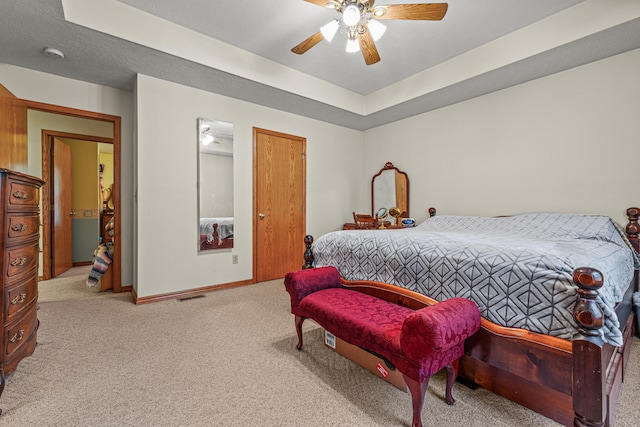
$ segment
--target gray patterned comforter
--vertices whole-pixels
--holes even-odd
[[[320,237],[313,245],[316,266],[334,265],[346,280],[373,280],[398,285],[440,300],[456,297],[466,297],[476,302],[485,318],[499,325],[570,339],[578,332],[571,313],[577,299],[576,288],[572,281],[573,269],[580,267],[592,267],[602,271],[605,283],[597,300],[606,317],[602,340],[618,346],[622,344],[622,336],[614,307],[622,298],[638,265],[637,256],[620,230],[609,217],[588,215],[549,213],[536,213],[497,218],[491,217],[438,216],[428,219],[414,228],[395,230],[356,230],[332,232]]]

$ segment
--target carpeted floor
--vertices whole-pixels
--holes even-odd
[[[2,427],[35,426],[333,426],[410,426],[411,414],[410,396],[330,350],[323,344],[322,331],[312,322],[305,322],[305,347],[297,352],[293,317],[289,311],[289,298],[280,279],[255,285],[206,293],[204,297],[181,302],[174,300],[135,306],[128,294],[99,293],[95,290],[67,284],[65,297],[56,297],[55,289],[42,289],[39,310],[38,345],[33,356],[23,360],[8,381],[0,402]],[[444,403],[444,376],[440,373],[431,380],[423,414],[425,425],[456,426],[557,426],[554,422],[482,389],[473,391],[460,384],[455,384],[456,405],[449,406]],[[625,381],[616,426],[636,426],[639,413],[635,397],[640,391],[640,345],[636,339]],[[52,285],[46,281],[41,287]]]
[[[63,301],[75,299],[80,299],[94,296],[100,292],[99,286],[87,287],[86,280],[91,269],[91,265],[74,267],[69,270],[50,280],[39,282],[39,292],[38,299],[40,303],[55,301]]]

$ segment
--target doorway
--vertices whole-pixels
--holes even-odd
[[[41,190],[42,194],[42,225],[43,275],[42,280],[51,279],[51,264],[52,242],[51,236],[52,224],[52,216],[50,199],[51,191],[50,184],[47,179],[51,170],[49,151],[45,151],[49,145],[50,137],[55,136],[71,137],[89,141],[111,143],[113,147],[113,187],[111,195],[111,202],[113,206],[113,213],[116,218],[120,217],[121,207],[120,193],[121,155],[120,141],[121,137],[121,117],[75,109],[30,101],[24,101],[28,109],[60,115],[61,119],[67,116],[108,123],[113,129],[111,138],[104,138],[88,135],[81,135],[50,131],[42,131],[42,176],[45,182]],[[123,289],[121,282],[121,245],[114,244],[113,260],[109,268],[112,272],[112,283],[113,292],[121,292],[130,288]],[[116,219],[113,230],[113,240],[119,243],[121,234],[121,224]]]
[[[304,238],[306,227],[306,138],[299,137],[263,129],[253,128],[254,152],[254,281],[260,282],[284,277],[288,272],[300,269],[303,262]]]
[[[103,194],[107,193],[102,186],[102,175],[113,177],[112,145],[114,139],[47,130],[42,130],[42,177],[50,185],[43,187],[42,196],[43,207],[49,207],[48,219],[43,217],[43,279],[47,280],[58,276],[71,268],[84,264],[91,264],[92,256],[100,238],[104,239],[104,216],[108,213],[109,217],[113,216],[113,207],[104,202]],[[110,161],[102,162],[103,155],[109,155]],[[108,188],[109,196],[113,190]],[[114,181],[111,177],[109,184]]]

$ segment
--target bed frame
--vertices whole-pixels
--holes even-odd
[[[200,234],[200,250],[218,249],[229,248],[233,248],[233,237],[229,237],[225,238],[220,241],[219,239],[218,226],[220,226],[216,223],[217,224],[213,224],[213,232],[212,234],[213,238],[211,242],[207,242],[207,238],[206,234]]]
[[[631,306],[633,293],[639,291],[637,271],[623,299],[616,308],[625,343],[620,347],[601,343],[597,330],[603,326],[604,316],[595,301],[603,281],[602,273],[592,268],[582,267],[573,271],[573,280],[577,287],[578,297],[572,314],[580,332],[573,340],[566,340],[521,329],[503,327],[482,318],[482,328],[465,342],[465,354],[460,361],[459,381],[473,388],[480,386],[567,426],[613,426],[619,396],[635,330],[635,313]],[[343,281],[343,285],[413,309],[417,309],[438,302],[426,296],[394,285],[368,281]],[[635,251],[640,252],[639,225],[640,208],[628,208],[626,233]],[[312,236],[305,236],[304,268],[313,268]],[[430,215],[435,215],[435,209],[429,209]]]

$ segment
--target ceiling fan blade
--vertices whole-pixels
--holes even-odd
[[[324,38],[321,32],[317,32],[297,45],[291,49],[292,52],[300,55],[306,52],[317,44],[324,39]]]
[[[380,61],[380,57],[377,49],[368,27],[365,24],[366,31],[358,36],[359,45],[365,61],[366,65],[371,65]]]
[[[446,13],[448,8],[448,3],[435,3],[433,4],[404,4],[382,5],[375,9],[383,8],[387,11],[381,16],[374,14],[375,19],[387,19],[410,20],[442,20]]]
[[[323,7],[329,7],[331,6],[327,6],[332,3],[330,0],[304,0],[307,2]]]

